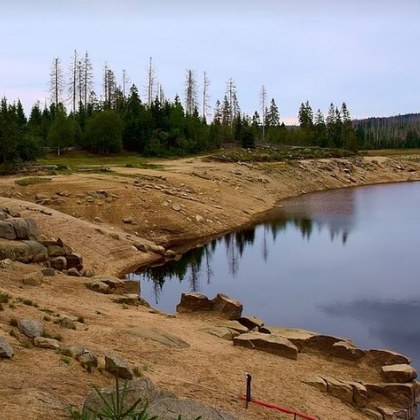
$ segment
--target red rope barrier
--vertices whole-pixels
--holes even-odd
[[[253,398],[252,397],[251,402],[265,407],[279,411],[289,414],[293,414],[298,416],[306,420],[318,420],[317,418],[309,416],[305,414],[297,412],[298,411],[291,410],[278,406],[262,401]],[[241,400],[246,401],[246,396],[241,396],[240,398]]]

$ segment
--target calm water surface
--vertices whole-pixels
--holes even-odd
[[[265,221],[251,229],[228,235],[190,252],[180,260],[130,276],[141,279],[142,296],[153,305],[173,313],[183,291],[198,291],[212,298],[220,291],[244,303],[244,313],[261,317],[268,324],[308,329],[323,333],[351,338],[361,348],[390,348],[410,356],[415,366],[420,367],[420,183],[408,183],[356,188],[311,194],[281,202],[267,217]]]

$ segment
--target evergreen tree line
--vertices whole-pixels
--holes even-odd
[[[103,93],[98,97],[93,89],[93,67],[88,52],[81,57],[75,50],[68,75],[64,75],[60,59],[54,58],[51,65],[50,82],[50,105],[42,108],[39,103],[34,104],[27,118],[20,101],[10,104],[3,97],[0,110],[0,163],[33,160],[48,149],[60,153],[66,147],[76,146],[98,154],[117,153],[122,150],[136,152],[146,156],[163,156],[192,154],[216,149],[227,144],[236,144],[248,148],[255,147],[256,142],[284,145],[297,145],[344,148],[356,150],[357,143],[347,107],[344,102],[340,110],[332,104],[325,120],[320,110],[314,115],[308,101],[299,108],[299,127],[286,127],[280,120],[280,113],[274,99],[265,107],[266,90],[263,86],[264,99],[261,114],[255,112],[251,117],[241,112],[236,87],[232,78],[227,81],[225,94],[222,101],[216,101],[211,122],[208,122],[209,98],[208,90],[210,82],[205,72],[200,95],[195,74],[192,70],[187,70],[185,76],[185,88],[183,102],[177,95],[172,101],[166,98],[162,87],[157,81],[151,58],[147,75],[147,95],[143,101],[135,84],[128,88],[129,79],[124,70],[121,84],[117,83],[114,71],[107,64],[102,74]]]
[[[420,148],[420,113],[415,114],[409,114],[390,117],[378,118],[371,118],[360,120],[355,120],[353,124],[355,128],[359,148],[364,149],[399,148]]]

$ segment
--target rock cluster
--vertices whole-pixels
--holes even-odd
[[[224,312],[214,309],[220,307],[215,303],[220,301],[235,302],[235,308],[241,307],[240,311],[228,311],[230,321],[221,321],[218,325],[205,329],[208,333],[227,340],[233,341],[234,345],[265,352],[292,359],[297,359],[300,353],[315,352],[325,357],[345,360],[349,363],[364,363],[378,370],[384,381],[380,383],[362,383],[345,381],[321,375],[310,378],[304,382],[316,387],[320,390],[355,406],[370,417],[384,420],[393,419],[415,420],[416,416],[416,405],[420,400],[420,383],[415,381],[417,374],[407,357],[398,353],[387,350],[378,349],[366,350],[358,348],[349,340],[338,337],[330,336],[297,329],[273,327],[268,328],[264,325],[264,321],[254,316],[241,317],[242,305],[224,295],[220,295],[212,300],[201,294],[189,293],[182,295],[180,304],[176,307],[178,312],[196,312],[212,313],[217,316],[224,317]]]
[[[20,214],[12,212],[6,208],[0,209],[0,260],[8,259],[25,263],[44,263],[46,267],[62,271],[68,271],[74,275],[79,275],[83,269],[83,260],[81,256],[74,252],[72,248],[63,243],[62,239],[49,239],[41,237],[39,234],[36,223],[33,219],[20,217]],[[36,283],[40,283],[40,279],[27,279],[27,284]]]

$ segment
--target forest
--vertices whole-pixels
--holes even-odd
[[[125,151],[138,153],[145,156],[181,156],[211,151],[227,145],[239,145],[245,148],[253,148],[261,144],[280,146],[287,145],[329,147],[352,150],[375,147],[415,147],[419,146],[420,120],[418,115],[388,119],[372,119],[352,121],[347,105],[343,102],[340,108],[331,103],[325,118],[320,109],[314,112],[308,101],[302,103],[298,111],[299,126],[287,126],[281,122],[280,113],[274,97],[269,102],[265,86],[261,88],[259,111],[250,116],[241,111],[236,86],[232,78],[227,79],[225,95],[221,100],[217,100],[209,119],[209,79],[205,71],[199,91],[197,79],[193,70],[186,70],[184,83],[185,89],[183,99],[177,96],[172,100],[165,97],[163,88],[156,79],[151,58],[147,76],[147,92],[142,101],[135,83],[130,88],[127,75],[123,72],[121,83],[117,83],[115,73],[108,65],[104,67],[101,78],[102,92],[98,96],[93,89],[93,66],[88,53],[81,56],[75,51],[69,71],[65,75],[59,57],[52,60],[49,84],[50,102],[42,107],[39,102],[35,103],[27,116],[19,99],[11,104],[3,97],[0,106],[0,165],[11,165],[18,162],[35,160],[49,151],[58,154],[72,146],[102,155]]]

